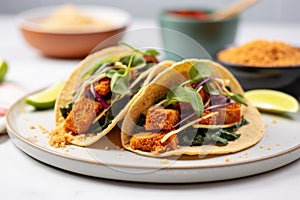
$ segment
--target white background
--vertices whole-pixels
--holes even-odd
[[[172,8],[188,8],[190,7],[195,8],[199,7],[212,8],[224,8],[233,3],[239,0],[70,0],[0,0],[0,13],[17,13],[30,8],[39,6],[54,5],[66,3],[94,4],[99,5],[107,5],[122,8],[128,10],[134,17],[151,18],[155,18],[161,9]],[[300,11],[299,13],[300,4],[300,0],[260,0],[259,3],[254,6],[242,14],[242,16],[245,20],[254,21],[270,21],[299,22],[300,20]]]

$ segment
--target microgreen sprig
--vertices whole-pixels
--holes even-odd
[[[202,99],[198,92],[194,89],[190,87],[177,86],[168,92],[166,97],[167,99],[167,103],[166,101],[165,106],[167,106],[175,103],[180,102],[190,103],[197,116],[201,116],[203,113],[204,107]]]
[[[131,78],[131,74],[130,71],[133,59],[133,55],[132,55],[129,60],[127,67],[128,68],[121,68],[123,69],[115,70],[110,72],[111,79],[110,86],[112,92],[123,95],[130,93],[129,84]]]
[[[144,52],[139,50],[128,44],[122,41],[120,41],[119,44],[122,45],[123,45],[133,50],[133,51],[138,53],[144,56],[156,56],[160,55],[160,53],[154,49],[148,49]]]

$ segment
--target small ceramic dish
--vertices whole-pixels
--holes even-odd
[[[158,17],[158,21],[160,25],[163,44],[165,49],[169,52],[166,56],[168,59],[180,61],[182,58],[201,57],[207,53],[212,57],[215,54],[217,50],[234,41],[239,24],[239,15],[225,20],[215,21],[198,19],[204,13],[214,12],[214,10],[209,10],[201,8],[191,8],[184,10],[180,9],[164,10],[159,13]]]
[[[90,29],[84,28],[75,30],[65,30],[67,29],[57,30],[45,29],[41,24],[60,8],[56,6],[48,7],[42,7],[29,10],[22,13],[18,16],[18,22],[19,28],[26,41],[33,47],[40,51],[44,55],[52,57],[65,58],[82,58],[86,56],[98,45],[104,41],[106,41],[105,44],[101,45],[101,48],[116,45],[118,41],[122,39],[123,33],[126,29],[130,21],[131,15],[126,11],[112,7],[85,5],[79,5],[75,7],[84,15],[96,19],[102,20],[110,23],[112,27],[101,28],[101,24],[96,24],[99,26]],[[108,38],[113,38],[109,40],[107,40]]]
[[[296,97],[300,97],[300,65],[273,67],[267,66],[248,66],[239,64],[231,63],[220,60],[217,56],[218,52],[222,51],[224,49],[220,49],[215,56],[215,61],[226,67],[227,69],[231,71],[234,76],[238,79],[242,86],[245,90],[258,89],[273,89],[285,92],[290,94]]]

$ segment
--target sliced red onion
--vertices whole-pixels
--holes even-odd
[[[216,105],[210,106],[206,108],[204,108],[204,112],[205,111],[213,109],[222,108],[227,106],[233,103],[236,103],[229,98],[227,98],[226,103]],[[173,126],[174,128],[180,125],[184,122],[188,120],[197,114],[195,113],[194,113],[190,115],[185,118]]]
[[[206,78],[199,82],[194,89],[197,90],[198,90],[200,86],[209,81],[216,78],[217,77],[212,76],[207,78]]]
[[[91,92],[97,100],[98,101],[102,104],[105,109],[107,109],[110,105],[106,103],[106,102],[103,97],[96,92],[94,88],[93,84],[91,84],[90,87]]]
[[[93,74],[91,74],[91,76],[86,80],[80,83],[80,84],[77,88],[76,92],[74,93],[80,93],[80,92],[82,88],[82,87],[86,81],[92,80],[98,76],[99,76],[104,73],[112,67],[109,65],[108,65],[106,66],[98,72],[97,72]]]
[[[191,118],[195,115],[197,114],[195,113],[192,114],[188,116],[182,120],[178,122],[178,123],[173,126],[174,128],[178,126],[184,122]]]
[[[222,95],[212,95],[210,96],[211,104],[215,105],[218,104],[223,104],[228,102],[231,100],[227,97]]]
[[[231,101],[227,101],[226,103],[216,105],[210,106],[204,109],[204,111],[215,109],[222,108],[227,106],[233,103],[234,103],[236,102],[229,100]]]

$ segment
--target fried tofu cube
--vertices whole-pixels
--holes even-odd
[[[214,115],[207,118],[203,118],[205,119],[200,120],[199,124],[212,125],[216,125],[217,123],[217,115]],[[203,117],[213,112],[208,110],[206,112],[205,110],[201,117]]]
[[[168,133],[165,131],[160,131],[162,132],[155,133],[147,132],[143,132],[133,135],[133,136],[130,141],[130,147],[135,150],[140,150],[148,152],[153,152],[160,153],[168,151],[174,150],[177,148],[178,144],[178,139],[176,134],[171,136],[166,142],[162,143],[161,144],[161,139]]]
[[[226,111],[225,120],[224,119],[224,117],[220,118],[219,120],[220,120],[224,121],[224,124],[229,124],[239,122],[242,120],[241,107],[241,106],[242,105],[234,103],[236,104],[231,104],[226,107]]]
[[[180,115],[178,110],[170,109],[166,109],[159,107],[150,107],[147,111],[146,116],[145,129],[148,130],[169,130],[173,129],[173,126],[179,122],[180,116]]]
[[[111,92],[110,85],[110,78],[106,77],[101,79],[95,84],[94,83],[94,88],[96,92],[100,95],[104,96]]]
[[[224,108],[219,108],[215,110],[211,111],[205,111],[202,116],[208,115],[209,114],[213,112],[217,112],[217,114],[205,119],[201,120],[199,124],[216,125],[229,124],[239,122],[242,120],[241,107],[241,105],[239,104],[233,103],[235,104],[231,104]]]
[[[102,104],[98,102],[96,102],[87,98],[84,97],[74,104],[73,108],[67,117],[64,123],[64,128],[67,132],[71,132],[75,135],[85,133],[90,127],[92,123],[96,117],[98,112],[103,108]]]

